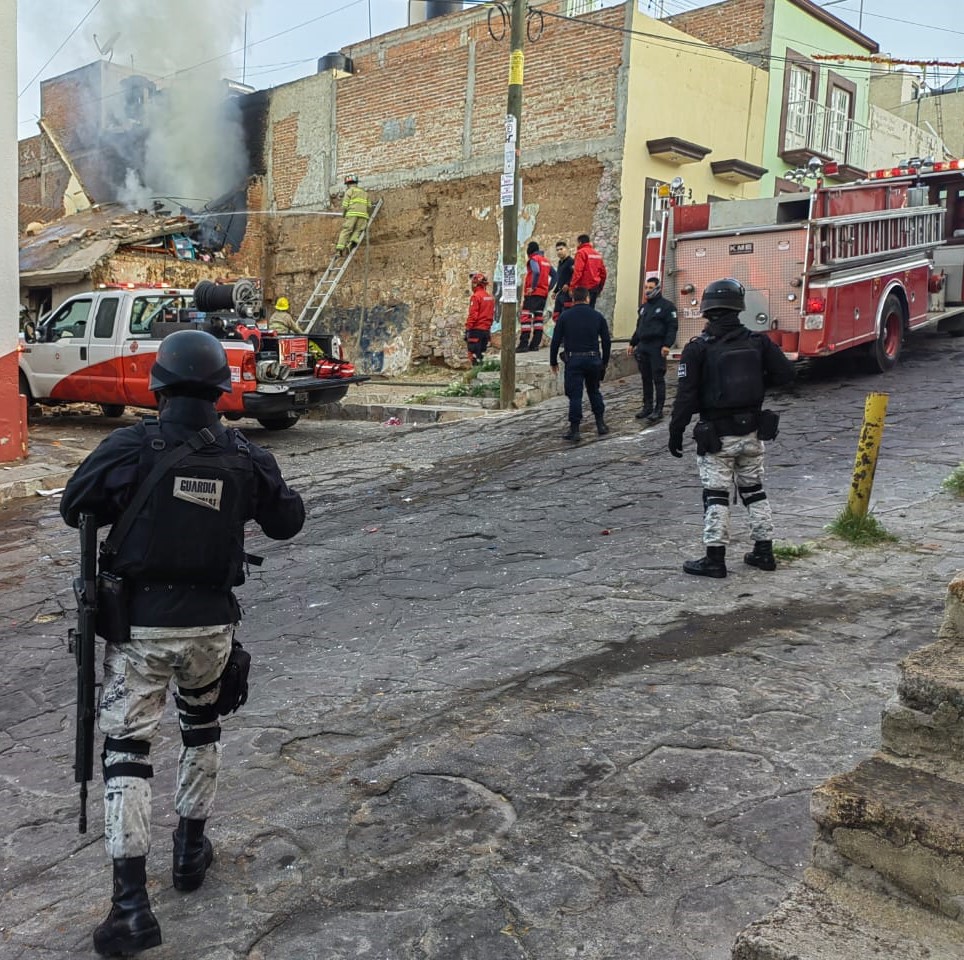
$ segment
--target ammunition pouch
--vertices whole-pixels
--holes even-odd
[[[238,640],[232,640],[232,648],[226,666],[220,678],[219,694],[215,705],[220,716],[225,716],[236,711],[245,704],[248,698],[248,679],[251,662],[251,657]]]
[[[96,577],[96,591],[97,595],[95,629],[96,634],[111,643],[124,643],[130,640],[129,594],[127,584],[123,578],[107,571],[102,571]]]
[[[700,420],[693,429],[693,437],[696,444],[697,455],[714,454],[722,451],[722,441],[714,423],[710,421]]]
[[[759,440],[770,441],[776,439],[779,431],[779,414],[770,410],[762,410],[758,417],[758,427],[757,431]]]

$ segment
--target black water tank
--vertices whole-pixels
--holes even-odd
[[[350,58],[339,52],[333,52],[326,55],[318,60],[317,73],[324,73],[330,71],[346,74],[354,74],[354,69],[353,62]]]

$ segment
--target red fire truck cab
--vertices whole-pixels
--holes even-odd
[[[680,328],[675,353],[705,325],[698,308],[703,288],[714,279],[731,276],[745,284],[747,305],[741,319],[748,328],[768,334],[791,359],[826,356],[861,346],[879,371],[889,370],[897,360],[907,331],[935,325],[955,335],[964,334],[964,160],[909,165],[871,173],[868,180],[846,185],[827,185],[818,179],[815,189],[768,198],[683,205],[672,194],[659,212],[659,227],[646,238],[646,269],[663,277],[668,296],[677,300]]]

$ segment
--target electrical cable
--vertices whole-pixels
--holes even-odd
[[[81,19],[38,71],[18,94],[18,100],[22,97],[60,52],[77,31],[90,16],[101,2],[101,0],[96,0]]]

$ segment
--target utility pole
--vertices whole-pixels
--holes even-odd
[[[501,304],[501,356],[500,405],[502,409],[509,409],[515,400],[516,368],[515,361],[517,304],[520,288],[518,273],[518,229],[520,190],[519,174],[523,91],[525,22],[527,0],[512,0],[511,18],[509,79],[505,128],[504,163],[501,181],[501,202],[503,209],[503,274]]]

